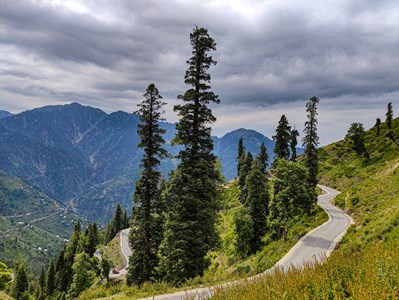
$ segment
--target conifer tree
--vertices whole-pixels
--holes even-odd
[[[46,295],[49,297],[51,297],[55,291],[56,289],[56,280],[55,276],[56,276],[55,272],[55,268],[54,263],[55,262],[51,261],[48,269],[46,283]]]
[[[56,261],[56,266],[55,264],[56,270],[56,286],[58,291],[61,291],[66,292],[68,289],[68,267],[67,260],[65,257],[66,249],[66,245],[64,245],[64,246],[61,250]]]
[[[267,174],[268,159],[268,155],[266,147],[262,141],[261,147],[260,145],[260,150],[259,155],[258,153],[256,160],[257,158],[259,165],[260,163],[260,168],[262,172],[262,173]]]
[[[162,261],[161,268],[167,281],[175,283],[180,283],[186,279],[201,275],[207,266],[206,253],[217,243],[217,237],[215,226],[217,218],[218,204],[217,200],[218,192],[217,187],[221,180],[216,163],[216,157],[211,153],[213,149],[210,124],[216,121],[209,106],[210,103],[219,103],[219,97],[212,92],[209,84],[211,79],[208,69],[216,63],[208,53],[216,49],[216,43],[209,35],[207,29],[196,27],[190,35],[193,56],[187,61],[188,67],[185,76],[185,82],[190,88],[182,95],[178,97],[183,103],[174,107],[180,118],[176,126],[177,132],[173,142],[184,147],[179,153],[180,164],[171,179],[170,188],[169,211],[166,221],[164,239],[162,245]]]
[[[85,248],[85,252],[89,254],[92,257],[94,254],[96,250],[99,243],[99,237],[97,224],[94,222],[90,224],[89,225],[86,230],[85,233],[87,240],[87,244]]]
[[[87,253],[83,252],[76,255],[73,265],[73,280],[71,286],[69,290],[69,298],[77,298],[81,292],[91,286],[95,277],[95,273],[89,256]]]
[[[304,149],[304,160],[305,166],[308,170],[308,183],[309,187],[315,189],[318,181],[317,177],[318,173],[318,151],[317,146],[319,142],[319,138],[317,134],[317,127],[318,123],[317,118],[317,104],[319,103],[319,99],[317,97],[313,96],[306,105],[307,117],[308,119],[305,123],[304,133],[305,135],[302,140]],[[317,199],[316,193],[314,193],[314,203]]]
[[[237,153],[237,176],[240,177],[241,170],[243,163],[244,165],[245,157],[245,147],[243,141],[243,137],[240,137],[239,139]]]
[[[109,275],[112,265],[111,261],[108,258],[105,254],[106,253],[103,253],[102,258],[100,264],[101,271],[101,275],[108,281],[109,281]]]
[[[37,300],[43,300],[45,299],[46,289],[46,275],[44,267],[42,265],[37,286],[36,296]]]
[[[11,296],[12,295],[16,300],[28,298],[28,290],[29,286],[28,279],[26,271],[24,264],[18,264],[15,271],[15,276],[13,284]]]
[[[266,231],[266,224],[268,212],[269,199],[268,184],[268,180],[264,171],[264,165],[260,158],[260,154],[253,162],[249,173],[246,179],[246,185],[247,193],[245,202],[245,206],[248,207],[249,213],[253,222],[253,235],[250,243],[251,253],[254,253],[261,248],[261,240]]]
[[[374,127],[377,127],[377,135],[380,135],[380,129],[381,119],[379,118],[376,119],[376,125],[375,123]]]
[[[391,129],[392,126],[393,114],[392,102],[389,102],[387,106],[386,118],[386,122],[388,129]]]
[[[239,198],[241,203],[245,203],[247,195],[247,189],[246,182],[247,176],[251,169],[253,161],[253,156],[251,152],[248,152],[245,158],[244,163],[241,169],[241,175],[239,179],[240,192],[240,196]]]
[[[285,115],[282,115],[276,129],[276,133],[273,137],[274,142],[275,140],[275,144],[274,151],[275,155],[274,159],[276,160],[282,158],[289,159],[290,152],[289,148],[290,140],[290,132],[291,128],[290,127],[287,119]]]
[[[363,156],[367,159],[369,158],[369,155],[366,149],[364,139],[365,131],[362,123],[352,123],[349,129],[345,138],[349,140],[352,148],[358,155]]]
[[[161,100],[162,98],[154,84],[150,84],[147,88],[144,99],[139,105],[139,112],[141,124],[138,125],[138,133],[141,137],[141,141],[139,147],[144,149],[144,154],[140,165],[142,169],[140,178],[136,184],[136,189],[134,195],[134,201],[135,205],[133,215],[133,224],[129,240],[132,250],[132,254],[129,260],[129,270],[127,278],[127,284],[135,283],[139,285],[147,281],[153,281],[156,277],[156,271],[155,269],[158,265],[158,258],[157,254],[160,243],[162,239],[162,231],[158,224],[155,216],[157,209],[160,196],[160,189],[161,173],[159,169],[160,159],[167,157],[167,151],[163,148],[164,140],[162,136],[166,131],[161,128],[159,123],[163,120],[161,116],[163,112],[163,107],[166,103]]]
[[[297,143],[297,138],[299,135],[299,131],[294,128],[290,133],[290,141],[291,157],[291,161],[296,161],[297,157],[296,149]]]
[[[124,228],[122,229],[126,229],[130,227],[129,220],[127,212],[127,210],[125,209],[123,217]]]
[[[240,257],[245,258],[251,253],[251,242],[253,238],[254,234],[254,223],[250,214],[246,207],[239,207],[235,212],[233,216],[234,227],[235,237],[234,243],[236,252]]]

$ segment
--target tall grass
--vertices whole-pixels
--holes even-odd
[[[304,270],[293,269],[286,273],[278,272],[272,275],[266,275],[260,278],[230,287],[217,289],[213,299],[237,300],[256,299],[262,300],[267,299],[399,299],[399,242],[387,244],[378,243],[359,251],[351,252],[341,251],[334,253],[326,263],[322,265],[318,264],[305,267]]]

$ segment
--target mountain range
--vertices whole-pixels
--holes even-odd
[[[132,197],[135,183],[139,176],[139,164],[143,151],[137,147],[140,138],[137,133],[137,126],[140,122],[138,115],[119,111],[109,114],[99,109],[77,103],[65,105],[48,106],[27,111],[13,115],[2,110],[0,114],[0,169],[20,178],[76,212],[82,217],[99,222],[106,222],[111,216],[117,203],[130,211],[132,205]],[[243,136],[246,149],[256,155],[262,142],[266,145],[269,158],[273,157],[274,142],[255,130],[237,129],[220,138],[213,137],[215,155],[219,156],[226,181],[236,177],[236,160],[238,139]],[[175,134],[175,124],[164,122],[160,125],[167,131],[164,136],[166,143],[165,148],[173,155],[177,154],[180,148],[170,144]],[[166,177],[176,166],[178,162],[173,158],[166,158],[161,163],[161,170]],[[299,155],[303,149],[298,149]]]

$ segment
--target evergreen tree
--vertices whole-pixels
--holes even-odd
[[[64,245],[64,246],[60,252],[56,261],[56,266],[55,264],[56,270],[56,286],[58,291],[66,292],[68,289],[68,283],[69,285],[68,278],[68,263],[66,258],[65,257],[66,249],[66,245]]]
[[[46,285],[46,295],[49,297],[51,297],[55,291],[56,289],[56,278],[54,262],[52,261],[50,261],[50,262],[47,274]]]
[[[258,153],[256,160],[257,158],[259,165],[260,163],[260,168],[262,172],[262,173],[267,174],[268,159],[268,155],[266,147],[262,141],[261,147],[260,145],[260,150],[259,155]]]
[[[109,281],[109,275],[112,265],[111,261],[109,260],[107,256],[103,253],[102,258],[100,264],[101,271],[101,275],[108,281]]]
[[[274,229],[276,238],[283,237],[284,242],[286,239],[288,230],[292,224],[292,221],[295,216],[303,213],[301,212],[309,212],[314,203],[313,196],[313,188],[309,188],[307,184],[303,179],[308,177],[306,168],[297,162],[292,162],[285,159],[276,160],[276,166],[274,170],[275,179],[274,182],[274,198],[270,206],[270,219],[271,227]]]
[[[253,156],[251,152],[248,152],[245,158],[244,164],[243,165],[241,169],[241,175],[239,179],[240,192],[240,196],[239,198],[241,203],[245,203],[247,195],[247,189],[246,182],[247,176],[251,169],[253,161]]]
[[[376,125],[375,123],[374,127],[377,127],[377,135],[380,135],[380,126],[381,122],[380,118],[377,118],[376,121]]]
[[[291,128],[285,115],[282,115],[280,119],[279,123],[276,129],[276,134],[272,137],[275,142],[274,152],[275,154],[275,160],[282,158],[289,159],[290,151],[289,152],[290,136],[290,132]]]
[[[188,67],[185,76],[185,83],[191,87],[183,95],[178,97],[184,103],[174,107],[180,118],[176,126],[177,132],[173,142],[184,146],[178,156],[180,163],[171,180],[169,203],[171,203],[166,221],[164,239],[162,245],[162,260],[161,269],[164,273],[166,281],[180,283],[186,279],[201,275],[207,266],[206,253],[217,243],[217,236],[215,228],[218,208],[218,185],[221,179],[217,168],[216,157],[212,154],[213,144],[211,137],[211,128],[207,126],[216,120],[209,107],[210,103],[219,103],[219,97],[211,91],[210,83],[211,75],[207,72],[211,65],[216,64],[209,52],[216,49],[216,43],[208,34],[206,29],[196,27],[190,36],[193,56],[187,61]]]
[[[28,289],[29,287],[28,279],[26,271],[24,264],[20,264],[16,266],[14,282],[13,283],[12,291],[11,295],[16,299],[18,300],[23,299],[28,299],[29,297]]]
[[[39,300],[43,300],[47,297],[45,297],[46,289],[46,275],[44,267],[42,265],[41,270],[36,288],[36,299]]]
[[[144,155],[141,161],[141,176],[136,185],[136,189],[134,195],[134,201],[135,205],[133,215],[133,224],[129,241],[132,249],[132,254],[129,260],[129,270],[127,278],[127,284],[135,283],[139,285],[147,281],[154,281],[156,276],[155,269],[158,264],[158,258],[157,254],[160,243],[162,239],[162,233],[154,217],[157,209],[160,195],[160,191],[159,187],[161,179],[161,173],[159,169],[160,159],[167,157],[167,151],[163,148],[164,140],[162,136],[166,131],[160,127],[159,122],[163,120],[161,116],[163,112],[163,107],[166,103],[161,101],[162,98],[154,84],[150,84],[147,89],[144,95],[145,99],[139,104],[139,112],[141,124],[138,125],[138,133],[141,137],[141,141],[139,147],[144,149]]]
[[[319,142],[319,138],[317,134],[317,127],[318,123],[317,118],[317,104],[319,103],[319,99],[317,97],[313,96],[306,105],[307,117],[308,119],[305,123],[304,133],[305,135],[302,140],[304,149],[304,160],[305,166],[308,170],[308,183],[309,187],[315,189],[318,181],[317,177],[318,173],[318,151],[317,146]],[[313,198],[316,203],[317,199],[316,193],[315,192]]]
[[[96,275],[91,262],[90,257],[87,253],[83,252],[76,255],[73,265],[73,280],[71,286],[69,290],[69,298],[77,298],[81,292],[90,287],[94,280]]]
[[[124,223],[124,218],[122,210],[120,204],[118,203],[116,207],[114,215],[111,221],[107,224],[105,232],[104,240],[106,240],[103,242],[107,243],[113,239],[119,231],[120,231],[125,228],[124,227],[125,221]]]
[[[290,141],[291,157],[291,161],[296,161],[297,157],[296,149],[297,143],[297,138],[299,135],[299,131],[294,128],[290,133]]]
[[[248,209],[253,223],[253,235],[250,243],[251,253],[254,253],[260,249],[261,245],[261,240],[266,231],[266,226],[268,211],[269,200],[268,181],[266,174],[264,172],[264,165],[258,156],[256,160],[253,161],[251,168],[246,180],[247,195],[246,196],[245,205]]]
[[[358,155],[366,157],[368,160],[369,156],[369,155],[366,149],[364,140],[365,132],[363,125],[364,124],[358,123],[352,123],[349,129],[345,138],[349,140],[352,148]]]
[[[87,243],[85,248],[85,252],[89,254],[92,257],[94,254],[96,250],[99,243],[99,237],[97,224],[94,222],[90,224],[86,230],[85,235],[87,239]]]
[[[241,170],[242,166],[244,163],[246,154],[245,153],[245,147],[243,141],[243,137],[240,137],[239,139],[237,153],[237,176],[240,177]]]
[[[245,258],[251,253],[251,243],[253,239],[254,233],[254,223],[250,214],[246,207],[239,207],[235,212],[233,216],[234,230],[235,234],[235,238],[234,243],[236,252],[240,257]]]
[[[124,226],[123,226],[124,228],[122,229],[126,229],[130,227],[129,220],[127,212],[127,210],[124,211],[123,220]]]
[[[391,129],[392,126],[393,114],[392,102],[389,102],[387,106],[386,118],[386,122],[388,129]]]

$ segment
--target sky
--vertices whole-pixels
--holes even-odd
[[[205,27],[217,43],[217,50],[211,54],[218,64],[210,68],[212,90],[221,98],[221,104],[211,106],[217,119],[212,134],[219,136],[238,128],[254,129],[271,138],[282,114],[286,115],[291,126],[302,132],[306,117],[305,104],[313,95],[319,98],[318,112],[320,144],[324,145],[342,139],[352,122],[362,122],[366,128],[373,126],[377,117],[384,120],[388,101],[393,103],[395,118],[399,110],[399,0],[381,1],[210,1],[97,1],[45,0],[37,1],[1,0],[0,13],[0,108],[15,113],[47,105],[67,104],[73,102],[100,108],[109,113],[118,110],[135,112],[148,84],[154,83],[168,104],[165,116],[168,122],[176,122],[178,118],[172,107],[178,103],[177,97],[190,87],[184,85],[184,75],[191,52],[189,36],[195,26]]]

